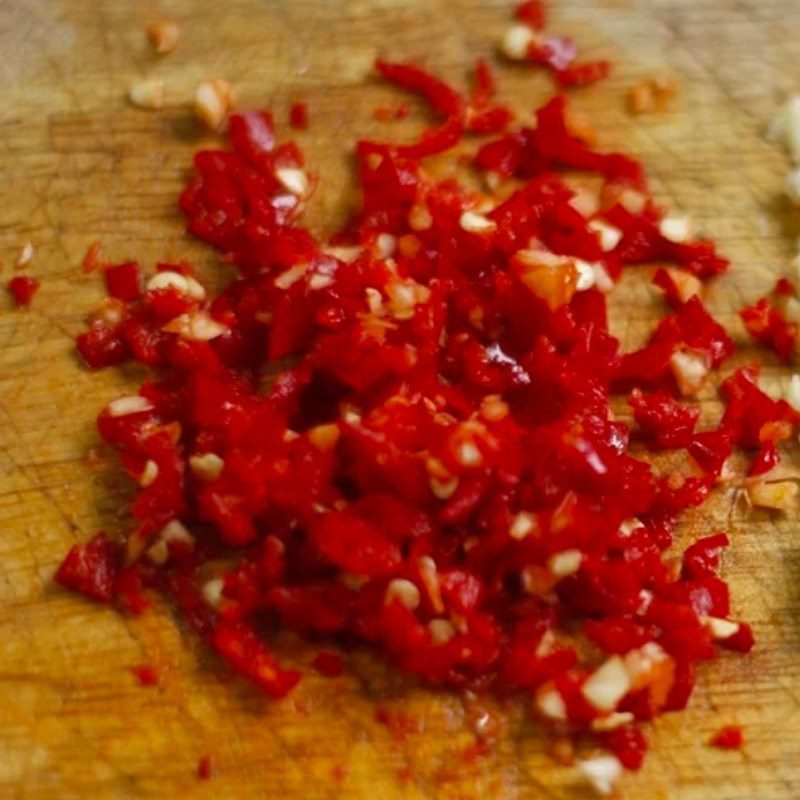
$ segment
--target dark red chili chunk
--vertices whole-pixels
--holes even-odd
[[[30,305],[33,297],[40,288],[40,282],[35,278],[29,276],[19,275],[10,279],[7,285],[7,288],[16,306],[21,307]]]

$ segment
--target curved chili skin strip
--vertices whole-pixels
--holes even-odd
[[[363,140],[359,143],[359,147],[363,146],[371,148],[387,148],[395,155],[403,158],[420,159],[444,152],[452,148],[460,139],[465,128],[459,119],[451,117],[442,125],[425,130],[420,137],[417,142],[405,145],[399,145]]]
[[[434,110],[448,117],[464,118],[466,110],[466,104],[463,97],[449,85],[437,77],[415,65],[408,63],[390,62],[379,59],[375,61],[375,68],[383,78],[404,89],[423,96]]]

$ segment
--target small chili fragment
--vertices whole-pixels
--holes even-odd
[[[708,743],[711,746],[723,749],[735,750],[740,749],[744,743],[744,739],[741,726],[737,725],[728,725],[723,727],[711,737]]]
[[[104,533],[99,533],[86,543],[73,545],[55,575],[54,580],[63,586],[102,603],[110,603],[113,596],[114,584],[119,568],[119,553],[117,548],[109,541]]]
[[[141,685],[147,687],[159,685],[161,677],[160,673],[154,666],[147,664],[142,664],[131,667],[131,671],[136,677]]]
[[[29,306],[34,296],[40,287],[40,281],[30,276],[19,275],[10,279],[7,285],[7,289],[11,295],[14,302],[17,307]]]
[[[290,108],[289,118],[291,127],[301,130],[307,129],[309,124],[309,115],[307,102],[293,102]]]
[[[120,264],[107,266],[104,271],[104,278],[109,296],[125,302],[130,302],[139,298],[142,292],[142,282],[139,264],[135,262],[125,262]]]
[[[516,7],[515,12],[516,18],[529,25],[536,30],[540,30],[544,28],[546,23],[546,18],[543,0],[527,0]]]
[[[215,765],[213,755],[207,754],[199,758],[197,766],[197,777],[201,780],[207,780],[213,777],[215,773]]]

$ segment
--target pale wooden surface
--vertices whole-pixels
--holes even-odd
[[[0,304],[0,798],[303,798],[491,798],[497,800],[583,797],[571,773],[550,763],[535,728],[508,715],[496,753],[469,767],[458,756],[472,740],[460,701],[403,687],[362,656],[340,680],[308,676],[291,700],[276,705],[224,676],[162,607],[134,621],[56,590],[49,581],[69,543],[124,523],[125,493],[114,465],[91,472],[81,459],[94,440],[95,410],[136,376],[110,371],[93,377],[77,366],[72,341],[86,309],[102,295],[96,279],[80,276],[78,265],[89,242],[100,238],[110,258],[140,258],[146,265],[167,254],[195,258],[209,276],[221,273],[212,254],[184,237],[174,199],[200,140],[184,102],[199,79],[221,76],[236,82],[245,104],[273,104],[283,120],[288,99],[309,101],[313,127],[299,139],[326,181],[312,208],[315,223],[339,219],[351,197],[346,149],[359,134],[396,134],[405,129],[371,121],[370,108],[395,97],[387,87],[362,84],[375,55],[421,58],[456,80],[476,56],[490,53],[508,18],[506,0],[176,0],[0,0],[0,253],[6,281],[20,244],[30,239],[37,245],[32,271],[44,284],[30,311],[14,311],[4,296]],[[761,125],[782,93],[800,87],[800,4],[793,0],[561,0],[553,24],[574,34],[589,56],[612,56],[617,67],[610,82],[578,94],[577,104],[592,114],[602,138],[643,156],[660,194],[691,210],[734,260],[734,271],[711,291],[711,304],[734,327],[733,309],[767,287],[790,253],[797,226],[779,194],[785,157],[760,139]],[[689,712],[660,720],[652,730],[653,751],[642,774],[626,778],[620,794],[632,800],[790,800],[800,797],[799,527],[762,516],[730,522],[734,545],[726,565],[737,612],[754,622],[759,648],[750,658],[727,657],[705,669]],[[680,77],[681,99],[673,113],[631,122],[622,108],[630,84],[668,66]],[[657,312],[642,281],[631,280],[614,298],[616,327],[630,341],[641,338]],[[152,73],[166,77],[174,106],[155,115],[131,109],[121,99],[131,79]],[[419,711],[427,731],[398,742],[373,717],[375,697],[390,694],[390,707]],[[166,14],[181,20],[185,37],[180,52],[157,60],[146,48],[142,26]],[[504,69],[500,77],[507,97],[532,108],[550,92],[550,80],[538,72]],[[742,722],[749,742],[743,753],[721,753],[703,745],[720,723]],[[162,689],[142,689],[127,671],[133,663],[171,661]],[[727,524],[729,508],[722,497],[696,520],[700,531]],[[216,755],[219,776],[204,784],[195,779],[196,759],[205,752]],[[291,641],[285,649],[306,664],[315,651]],[[787,375],[768,361],[771,381]]]

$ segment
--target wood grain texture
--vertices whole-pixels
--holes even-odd
[[[546,740],[516,707],[504,709],[497,751],[471,765],[460,755],[474,740],[463,701],[410,687],[363,654],[354,656],[350,671],[336,680],[309,674],[291,699],[276,705],[220,671],[218,663],[195,644],[166,607],[131,620],[53,588],[50,579],[67,546],[99,529],[124,526],[127,492],[115,465],[89,470],[83,456],[96,441],[93,422],[97,408],[137,379],[135,370],[90,375],[79,367],[72,348],[84,314],[103,294],[96,278],[80,275],[79,264],[88,244],[99,238],[111,259],[136,258],[149,265],[166,254],[193,259],[212,283],[226,274],[212,253],[184,237],[175,201],[195,148],[210,140],[193,126],[187,100],[199,79],[220,76],[236,83],[244,105],[272,105],[283,123],[288,102],[299,97],[309,102],[312,127],[298,138],[324,180],[309,214],[318,229],[332,228],[353,200],[347,152],[357,135],[401,136],[419,127],[421,116],[390,126],[370,119],[371,108],[396,96],[367,77],[375,55],[422,59],[455,81],[479,55],[489,55],[509,16],[507,0],[91,0],[0,0],[0,252],[6,281],[21,243],[33,240],[37,253],[30,269],[44,284],[30,311],[17,311],[0,298],[0,796],[22,800],[154,798],[427,799],[559,800],[587,796],[572,774],[546,758]],[[780,194],[785,157],[761,139],[762,125],[783,93],[800,88],[800,5],[794,0],[554,0],[553,26],[573,33],[588,57],[612,57],[616,71],[607,83],[576,94],[576,104],[591,114],[603,143],[632,151],[646,160],[658,195],[691,212],[734,260],[734,270],[711,289],[709,302],[751,356],[735,316],[737,306],[767,289],[793,249],[795,222]],[[800,528],[795,520],[732,516],[729,498],[720,495],[692,521],[695,531],[727,526],[734,541],[726,566],[736,612],[754,623],[759,646],[750,658],[727,657],[705,668],[689,711],[657,721],[649,733],[654,747],[642,773],[625,779],[619,794],[633,800],[794,800],[800,796]],[[665,67],[678,75],[682,92],[676,108],[663,116],[629,119],[622,103],[628,86]],[[615,330],[630,344],[643,338],[660,310],[641,277],[627,280],[612,300]],[[537,71],[502,69],[502,92],[519,107],[532,108],[553,91],[549,77]],[[122,100],[129,82],[153,74],[167,79],[170,106],[159,113],[136,111]],[[148,52],[143,26],[165,15],[181,21],[184,38],[179,52],[160,58]],[[426,732],[397,739],[374,719],[375,700],[420,716]],[[748,742],[743,753],[711,751],[703,742],[726,722],[742,723]],[[128,669],[146,660],[167,666],[162,687],[141,688]],[[299,665],[308,664],[316,649],[287,638],[279,649]],[[218,776],[203,784],[195,778],[197,758],[213,753]],[[777,387],[789,374],[767,357],[766,380]],[[718,411],[708,395],[706,414]]]

